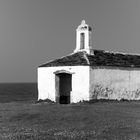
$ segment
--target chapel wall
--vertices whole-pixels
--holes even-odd
[[[78,102],[82,100],[89,100],[89,66],[61,66],[59,67],[39,67],[38,70],[38,100],[40,99],[44,100],[45,99],[49,99],[53,101],[56,101],[55,95],[56,91],[55,86],[55,72],[58,71],[67,71],[71,73],[72,73],[72,85],[71,98],[71,103],[74,102],[74,103]]]
[[[140,70],[136,68],[127,68],[103,67],[99,66],[101,67],[91,67],[90,70],[90,99],[115,99],[119,100],[122,99],[135,100],[139,100],[140,98]]]

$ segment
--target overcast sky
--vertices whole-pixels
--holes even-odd
[[[0,0],[0,82],[37,82],[37,66],[48,61],[68,54],[72,52],[75,48],[75,31],[77,27],[80,23],[83,18],[90,26],[96,28],[93,37],[92,35],[94,49],[101,49],[111,51],[115,51],[133,53],[140,53],[140,0]]]

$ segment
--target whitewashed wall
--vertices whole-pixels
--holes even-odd
[[[88,100],[89,98],[89,66],[63,66],[59,67],[39,67],[38,70],[38,99],[45,99],[47,98],[53,101],[55,101],[55,76],[54,72],[58,71],[59,70],[65,70],[70,72],[73,73],[72,76],[72,87],[71,98],[71,102],[78,102],[82,100]]]
[[[119,69],[115,68],[105,67],[107,68],[99,67],[101,68],[98,67],[94,68],[90,68],[90,99],[96,98],[99,99],[101,98],[106,99],[117,99],[119,100],[123,98],[123,99],[134,100],[139,100],[140,98],[140,69],[126,68]]]

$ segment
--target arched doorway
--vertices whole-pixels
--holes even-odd
[[[64,72],[59,72],[61,73],[55,73],[55,86],[56,98],[56,102],[62,104],[69,104],[71,99],[70,100],[71,96],[70,98],[70,93],[72,90],[72,74]]]

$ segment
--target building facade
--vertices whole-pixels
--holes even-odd
[[[56,102],[66,104],[70,103],[74,103],[85,100],[100,99],[115,99],[119,100],[121,99],[136,100],[140,100],[140,55],[129,54],[110,52],[105,51],[101,50],[94,50],[92,47],[91,38],[92,32],[92,28],[88,25],[83,20],[76,30],[76,48],[73,53],[63,57],[53,60],[38,67],[38,100],[40,99],[44,100],[45,99],[49,99]]]

